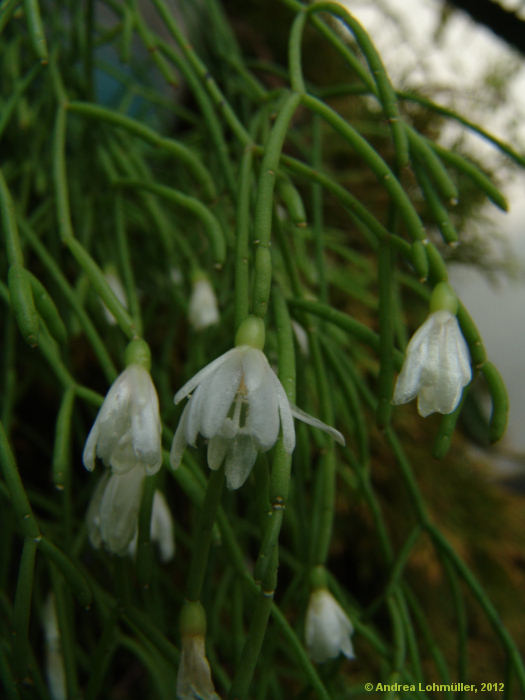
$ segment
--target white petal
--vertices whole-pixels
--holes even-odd
[[[350,638],[353,629],[351,623],[346,614],[327,589],[317,589],[311,593],[305,623],[305,638],[309,654],[314,661],[323,662],[336,657],[341,652],[350,659],[354,656]]]
[[[142,494],[142,489],[145,473],[143,467],[138,467],[123,474],[112,474],[107,483],[99,508],[100,524],[100,532],[104,543],[108,550],[117,554],[125,554],[128,547],[135,533]]]
[[[96,420],[88,435],[83,452],[82,460],[85,467],[88,471],[93,471],[95,467],[96,447],[99,435],[99,430]]]
[[[131,365],[129,369],[133,369],[132,380],[131,413],[131,425],[133,450],[142,462],[148,474],[153,474],[160,468],[162,460],[161,447],[161,427],[157,394],[149,373],[139,365]]]
[[[204,637],[197,635],[182,637],[182,650],[177,677],[176,692],[178,700],[221,700],[215,692],[209,664],[205,654],[205,644]]]
[[[242,486],[248,477],[257,457],[257,451],[250,436],[246,435],[239,435],[230,443],[230,447],[226,456],[225,469],[227,487],[232,490],[236,489]]]
[[[83,455],[83,462],[86,469],[93,471],[95,464],[95,455],[98,455],[108,465],[111,452],[114,444],[118,439],[120,434],[125,431],[129,420],[128,407],[130,394],[129,387],[129,373],[125,369],[112,384],[96,417],[85,444]]]
[[[209,468],[216,471],[222,464],[224,460],[231,442],[231,441],[219,435],[217,435],[209,440],[207,452],[207,460]]]
[[[444,310],[431,315],[434,319],[434,325],[428,338],[426,359],[424,368],[421,374],[421,388],[418,400],[418,412],[425,417],[434,412],[448,414],[454,411],[460,401],[463,387],[470,381],[471,373],[468,350],[455,316]]]
[[[201,278],[194,283],[188,309],[188,314],[190,322],[196,330],[201,330],[218,322],[219,318],[216,296],[210,282],[207,278]]]
[[[247,388],[248,394],[257,390],[267,378],[267,372],[272,371],[267,359],[262,351],[248,346],[241,346],[239,349],[241,352],[243,375],[244,373],[244,382]]]
[[[187,416],[185,428],[186,442],[195,447],[197,436],[201,428],[202,418],[202,408],[206,395],[206,388],[204,384],[201,384],[191,396],[187,405]]]
[[[246,428],[252,436],[261,450],[265,451],[271,448],[275,443],[279,434],[279,406],[278,397],[275,386],[268,373],[273,373],[268,364],[266,375],[266,379],[264,379],[257,389],[248,394],[248,411],[246,421]]]
[[[205,438],[210,438],[217,434],[225,420],[231,407],[234,398],[238,390],[242,375],[242,365],[238,354],[234,354],[225,361],[220,368],[215,371],[201,387],[205,394],[203,401],[200,432]]]
[[[275,372],[270,368],[268,375],[273,385],[275,393],[277,397],[282,430],[283,445],[286,452],[289,454],[293,452],[295,445],[295,431],[291,406],[284,389]]]
[[[179,466],[185,449],[187,444],[186,437],[186,425],[190,402],[185,407],[179,421],[172,443],[170,451],[170,463],[173,469],[177,469]]]
[[[160,491],[156,490],[154,494],[152,510],[150,536],[152,540],[158,544],[160,551],[161,561],[165,563],[169,561],[174,557],[175,551],[175,542],[173,528],[173,521],[170,510],[164,497]]]
[[[292,415],[303,422],[326,432],[335,439],[335,441],[342,445],[345,445],[345,438],[339,431],[325,423],[298,408],[297,406],[290,404]]]
[[[133,448],[133,435],[130,427],[118,440],[113,442],[112,446],[112,450],[106,462],[111,468],[112,473],[117,473],[122,474],[140,466],[144,467],[142,460],[135,452]]]
[[[100,531],[100,505],[106,486],[111,474],[110,470],[106,470],[96,486],[90,501],[87,512],[86,517],[89,538],[91,543],[94,548],[99,549],[102,545],[102,537]]]
[[[406,350],[405,357],[401,371],[397,379],[392,402],[396,405],[407,403],[416,397],[420,388],[421,382],[421,377],[427,358],[429,338],[435,328],[435,319],[431,314],[418,330],[414,334],[408,344]]]
[[[131,393],[132,388],[130,384],[130,368],[128,367],[120,374],[110,388],[103,403],[96,420],[99,426],[99,440],[96,454],[107,464],[114,442],[127,430],[130,424],[130,413],[129,413]]]
[[[208,376],[218,368],[233,354],[238,353],[239,349],[237,348],[233,348],[228,351],[214,360],[203,368],[179,389],[175,395],[174,400],[175,404],[177,404],[190,393]]]
[[[471,369],[468,349],[455,316],[447,311],[441,310],[432,313],[414,335],[408,345],[405,360],[394,391],[393,403],[398,404],[408,402],[418,395],[418,412],[425,417],[434,412],[445,414],[451,413],[457,406],[461,398],[462,389],[471,380]]]

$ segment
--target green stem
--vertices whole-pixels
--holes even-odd
[[[355,151],[362,158],[375,174],[378,180],[385,188],[398,208],[409,233],[414,240],[424,240],[426,235],[423,225],[411,201],[392,171],[371,145],[334,110],[320,100],[312,96],[303,94],[300,101],[309,109],[319,115],[337,131],[350,145]]]
[[[150,182],[125,178],[127,179],[118,179],[113,183],[115,187],[122,188],[137,188],[144,189],[170,201],[182,209],[189,211],[200,220],[208,236],[215,259],[215,264],[220,267],[224,262],[226,258],[226,247],[224,235],[219,221],[201,201],[195,197],[190,196],[170,187]]]
[[[27,671],[29,642],[28,637],[34,575],[37,543],[34,539],[25,538],[21,556],[17,582],[15,596],[13,620],[14,635],[13,650],[14,670],[17,677],[22,681]]]
[[[376,419],[379,427],[382,428],[388,425],[390,420],[394,369],[394,338],[393,315],[393,299],[394,295],[393,282],[393,258],[389,238],[380,243],[378,254],[379,318],[379,351],[380,365],[377,396],[378,400]]]
[[[191,601],[196,601],[200,600],[208,562],[209,552],[212,536],[212,531],[216,518],[221,499],[224,482],[224,468],[212,471],[207,486],[203,502],[200,511],[192,547],[192,555],[186,587],[186,598]]]
[[[293,93],[287,96],[281,106],[279,113],[266,142],[257,189],[257,196],[255,208],[253,238],[256,246],[253,309],[254,314],[263,318],[266,314],[270,293],[272,277],[272,267],[270,250],[274,191],[277,171],[285,137],[291,121],[300,101],[300,95]]]
[[[150,144],[162,152],[170,155],[192,174],[195,179],[201,184],[208,199],[214,199],[216,195],[215,187],[211,175],[203,165],[201,160],[187,147],[172,138],[160,136],[156,131],[136,120],[113,110],[96,104],[72,101],[67,104],[67,111],[92,119],[108,123],[123,129]]]
[[[246,147],[242,157],[239,175],[239,192],[237,206],[235,248],[235,330],[237,330],[244,319],[248,316],[249,310],[249,246],[250,224],[250,199],[252,188],[253,151],[252,147]]]

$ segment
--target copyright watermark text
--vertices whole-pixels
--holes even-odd
[[[425,692],[468,692],[472,693],[499,692],[503,693],[506,685],[502,682],[493,682],[469,683],[458,682],[445,684],[435,683],[401,683],[397,682],[393,683],[387,683],[379,682],[375,683],[367,682],[364,687],[367,692],[388,692],[392,691],[397,692],[414,692],[418,691]]]

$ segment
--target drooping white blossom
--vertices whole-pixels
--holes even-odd
[[[347,615],[331,594],[326,588],[318,588],[311,593],[307,610],[305,622],[305,637],[307,649],[310,657],[316,662],[321,663],[337,657],[341,653],[348,658],[355,658],[352,642],[350,638],[353,632],[353,627]]]
[[[338,431],[302,411],[290,403],[284,389],[261,349],[247,345],[239,345],[217,358],[200,371],[177,392],[174,399],[176,404],[191,394],[180,419],[171,448],[170,460],[173,467],[178,467],[187,444],[194,446],[198,433],[208,439],[208,464],[211,469],[218,469],[224,461],[228,488],[236,489],[244,483],[256,459],[258,451],[268,451],[277,441],[281,428],[284,449],[290,454],[295,446],[294,417],[325,431],[344,445],[344,438]]]
[[[61,645],[61,638],[58,624],[55,598],[51,592],[48,596],[44,605],[42,621],[45,641],[46,671],[49,692],[52,700],[66,700],[67,695],[65,671]]]
[[[216,296],[212,286],[207,277],[200,275],[194,281],[190,299],[188,313],[190,322],[196,330],[202,330],[219,321],[219,314]]]
[[[150,539],[158,545],[161,561],[166,563],[173,559],[175,552],[175,543],[173,521],[170,510],[162,493],[157,490],[154,494],[152,506],[150,532]],[[135,557],[137,547],[138,531],[136,530],[135,535],[129,546],[129,555]]]
[[[423,324],[412,337],[407,347],[403,365],[395,386],[393,404],[405,404],[418,396],[418,413],[424,417],[436,412],[443,414],[448,414],[454,411],[460,401],[463,388],[470,382],[472,375],[469,351],[455,315],[448,310],[440,309],[431,313]]]
[[[100,409],[86,441],[83,453],[83,463],[87,470],[94,470],[96,455],[115,473],[123,473],[140,466],[149,474],[154,474],[160,468],[162,459],[161,446],[161,427],[157,394],[149,373],[141,364],[132,363],[128,365],[111,386]]]
[[[88,534],[92,545],[96,548],[103,546],[109,551],[118,555],[126,554],[137,530],[138,516],[141,502],[145,473],[144,467],[140,464],[126,471],[113,473],[109,470],[103,475],[94,492],[87,513]]]
[[[203,635],[196,634],[182,636],[180,664],[178,668],[176,690],[178,700],[220,700],[220,696],[216,693],[212,679],[210,666],[205,654],[205,639]]]

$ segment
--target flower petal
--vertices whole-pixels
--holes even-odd
[[[238,435],[235,439],[231,441],[229,450],[226,456],[225,469],[227,487],[232,490],[237,489],[243,485],[247,478],[257,458],[257,451],[250,436],[246,435]]]
[[[197,634],[182,638],[182,649],[177,677],[176,694],[178,700],[221,700],[215,692],[209,664],[205,654],[205,638]]]
[[[96,448],[99,435],[99,427],[96,420],[89,433],[84,447],[82,459],[85,468],[90,471],[94,470],[95,466]]]
[[[126,430],[129,421],[128,408],[130,395],[129,378],[129,373],[126,368],[112,384],[96,417],[85,444],[83,455],[83,462],[86,469],[93,471],[95,464],[95,455],[99,456],[107,466],[114,446],[122,433]]]
[[[159,546],[161,562],[165,563],[169,561],[174,557],[175,551],[175,542],[173,530],[173,521],[170,510],[164,497],[160,491],[156,490],[154,494],[151,518],[151,526],[150,530],[151,540],[156,542]]]
[[[270,366],[266,357],[262,351],[248,346],[240,346],[240,357],[242,361],[242,365],[244,380],[248,394],[258,390],[266,379],[268,370],[271,370]]]
[[[206,393],[203,397],[202,416],[200,432],[205,438],[210,438],[217,434],[224,422],[229,412],[234,398],[238,390],[242,375],[242,365],[238,353],[229,357],[208,379],[206,383],[201,385],[202,391]]]
[[[313,591],[310,598],[305,621],[305,638],[309,654],[313,660],[320,663],[336,657],[340,652],[352,659],[354,655],[350,637],[353,630],[351,622],[344,611],[327,589],[322,588]]]
[[[116,554],[125,554],[128,547],[135,533],[142,494],[142,490],[145,473],[143,467],[138,467],[123,474],[114,474],[110,476],[100,503],[99,511],[100,523],[100,532],[105,546],[112,552]]]
[[[149,373],[139,365],[132,365],[134,372],[132,376],[133,384],[133,391],[131,399],[131,426],[133,450],[144,466],[148,474],[155,474],[162,464],[161,441],[161,428],[157,395]]]
[[[396,405],[407,403],[416,397],[421,385],[421,378],[428,356],[429,338],[434,331],[436,326],[435,319],[431,314],[418,330],[414,334],[408,343],[402,368],[396,382],[392,403]]]
[[[292,415],[303,422],[319,429],[329,434],[335,441],[344,446],[345,444],[345,438],[339,431],[332,427],[298,408],[297,406],[290,404]]]
[[[270,368],[268,375],[273,385],[278,404],[281,423],[283,444],[285,451],[289,454],[293,452],[295,445],[295,431],[291,406],[284,389],[275,372]]]
[[[110,471],[106,470],[98,482],[96,486],[90,501],[87,512],[86,517],[89,538],[91,543],[94,548],[99,549],[102,545],[102,537],[100,531],[100,505],[108,481],[111,475]]]
[[[203,368],[179,389],[175,395],[174,400],[175,404],[177,404],[190,393],[207,377],[217,369],[233,354],[238,353],[238,348],[233,348],[228,351],[214,360]]]
[[[265,451],[271,448],[275,443],[279,434],[279,405],[278,396],[276,392],[274,382],[268,380],[269,376],[260,383],[257,389],[248,394],[248,410],[245,427],[254,439],[261,450]],[[273,372],[268,364],[267,373]]]
[[[195,447],[197,436],[201,428],[202,418],[202,410],[203,400],[205,396],[205,385],[201,384],[196,390],[189,399],[187,406],[187,416],[185,428],[186,442]]]
[[[169,460],[173,469],[177,469],[179,466],[185,449],[187,444],[186,435],[186,426],[188,413],[191,401],[185,406],[177,427],[171,446]]]
[[[207,460],[209,468],[216,471],[222,464],[226,456],[228,449],[232,442],[220,435],[216,435],[209,440],[207,452]]]

